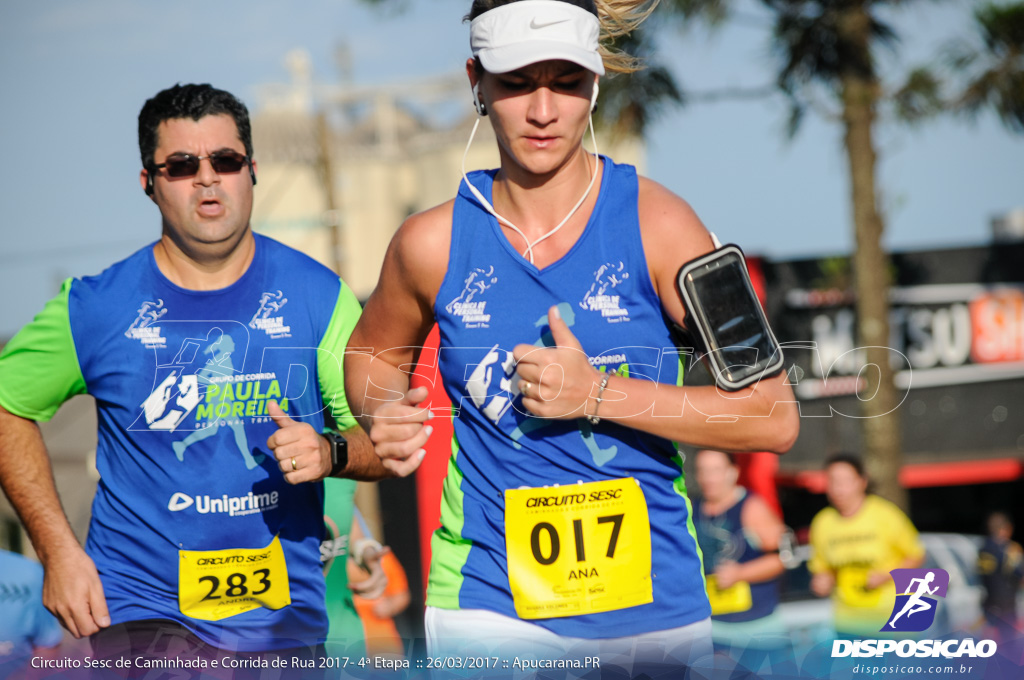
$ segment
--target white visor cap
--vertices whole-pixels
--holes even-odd
[[[537,62],[552,60],[568,60],[600,75],[606,74],[598,49],[599,21],[595,15],[579,7],[557,0],[521,0],[489,10],[471,21],[470,40],[473,55],[479,58],[485,70],[492,73],[506,73]]]

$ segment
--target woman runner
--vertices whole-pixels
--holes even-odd
[[[409,370],[434,322],[440,325],[439,368],[452,403],[455,434],[442,504],[442,525],[433,536],[426,628],[430,655],[473,648],[508,658],[528,650],[539,658],[578,659],[599,653],[636,663],[682,665],[710,650],[710,613],[682,468],[675,443],[733,451],[789,449],[799,429],[792,393],[780,375],[735,393],[682,385],[683,358],[670,334],[669,321],[682,322],[685,311],[674,280],[682,264],[713,249],[711,236],[685,201],[633,169],[583,149],[601,74],[632,69],[632,60],[601,47],[610,37],[633,29],[650,11],[649,3],[582,0],[475,0],[469,14],[472,52],[465,66],[479,115],[488,117],[497,138],[501,168],[467,174],[455,199],[407,219],[393,238],[380,277],[348,346],[373,349],[346,358],[348,392],[386,467],[407,476],[420,465],[431,429],[424,387],[409,391]]]

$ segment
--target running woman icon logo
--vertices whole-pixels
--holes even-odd
[[[945,598],[949,582],[949,573],[942,569],[895,569],[890,572],[895,583],[897,595],[892,614],[880,632],[922,632],[933,624],[937,608],[937,597]]]

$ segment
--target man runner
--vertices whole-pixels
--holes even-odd
[[[256,174],[248,112],[235,96],[207,85],[177,85],[148,100],[139,115],[140,185],[161,211],[161,238],[96,276],[66,280],[59,294],[7,345],[0,357],[0,482],[22,520],[45,569],[44,603],[75,637],[91,636],[95,658],[135,660],[139,657],[199,665],[203,674],[239,677],[240,669],[264,667],[268,653],[316,662],[328,630],[320,552],[323,527],[323,479],[327,474],[370,480],[388,475],[348,410],[343,387],[342,354],[361,310],[352,292],[334,273],[298,252],[252,232],[250,222]],[[81,549],[61,509],[37,421],[50,419],[64,401],[83,392],[96,397],[99,428],[96,463],[100,476],[86,547]],[[320,435],[332,420],[343,435]],[[232,667],[219,671],[203,665],[215,661]]]

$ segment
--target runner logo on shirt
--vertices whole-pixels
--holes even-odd
[[[891,617],[879,632],[922,632],[933,624],[937,608],[936,596],[945,598],[949,583],[949,575],[944,569],[895,569],[890,572],[895,583],[897,595]]]
[[[275,292],[264,292],[259,298],[259,307],[248,324],[250,328],[262,330],[272,339],[291,337],[290,326],[285,325],[283,316],[278,314],[288,301],[280,289]]]
[[[497,423],[519,395],[518,380],[512,379],[516,374],[514,354],[495,345],[473,369],[466,383],[466,391],[475,406],[492,422]]]
[[[141,405],[148,430],[174,431],[191,411],[200,403],[199,382],[197,375],[181,375],[178,370],[171,370],[162,380]]]
[[[621,306],[619,295],[612,294],[615,288],[629,278],[629,273],[625,271],[624,263],[620,261],[616,263],[603,263],[594,273],[594,281],[578,306],[586,311],[599,311],[604,318],[610,323],[629,321],[628,309]]]
[[[232,358],[236,346],[230,336],[217,326],[206,331],[206,337],[184,337],[180,346],[168,363],[158,362],[154,379],[155,388],[141,403],[141,414],[128,430],[174,431],[183,423],[188,415],[200,405],[211,379],[235,374]]]
[[[232,336],[219,326],[208,327],[204,332],[183,335],[190,330],[198,330],[194,325],[206,326],[206,322],[172,322],[167,325],[172,338],[182,336],[179,348],[167,363],[158,361],[153,390],[140,404],[140,414],[128,429],[134,431],[189,432],[184,438],[171,443],[177,461],[184,462],[187,450],[220,433],[229,441],[225,450],[237,449],[247,470],[255,469],[263,458],[262,454],[254,455],[245,430],[245,423],[261,423],[269,421],[268,404],[273,400],[285,411],[289,411],[289,401],[275,372],[243,373],[236,368],[235,362],[243,362],[247,347],[244,343],[237,346]],[[236,335],[246,338],[241,322],[218,322],[226,327],[235,326]],[[197,452],[209,452],[209,445],[195,447]],[[175,329],[174,324],[190,323],[189,328]],[[172,356],[169,352],[163,358]]]
[[[137,317],[123,334],[130,339],[137,339],[147,348],[161,348],[166,346],[166,338],[161,336],[161,327],[152,325],[167,313],[162,298],[155,301],[143,301],[137,311]]]
[[[467,367],[472,369],[465,385],[465,392],[478,410],[496,425],[521,396],[515,358],[513,353],[494,345],[478,364]],[[603,466],[617,455],[617,446],[613,445],[602,448],[593,435],[592,426],[585,418],[578,418],[577,423],[582,439],[597,466]],[[513,447],[518,450],[522,448],[521,440],[529,433],[552,425],[560,421],[532,416],[521,404],[515,409],[526,418],[519,419],[509,436]],[[537,347],[551,347],[555,345],[548,324],[548,317],[546,313],[535,321],[534,326],[539,329],[540,338],[533,344]],[[570,328],[575,325],[575,313],[570,303],[562,302],[557,305],[561,317]],[[628,376],[628,365],[624,364],[617,373]],[[607,370],[607,366],[602,366],[601,370]]]
[[[480,268],[474,268],[464,280],[464,288],[460,295],[446,305],[445,310],[455,316],[461,317],[466,329],[489,328],[490,315],[486,313],[486,301],[475,299],[482,296],[484,292],[497,283],[498,279],[494,274],[494,269],[493,265],[486,269]]]

